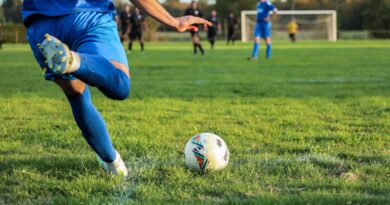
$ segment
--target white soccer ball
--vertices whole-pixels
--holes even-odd
[[[214,134],[208,133],[202,133],[191,138],[187,143],[184,150],[185,164],[188,168],[203,172],[210,171],[215,171],[220,170],[226,167],[228,163],[229,159],[229,152],[228,148],[226,144],[221,137]]]

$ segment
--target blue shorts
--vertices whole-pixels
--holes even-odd
[[[254,32],[254,36],[257,38],[261,38],[265,39],[269,37],[271,37],[271,30],[272,24],[269,22],[261,22],[256,24]]]
[[[37,46],[37,43],[42,43],[45,34],[47,33],[54,36],[69,46],[70,49],[75,52],[101,56],[111,61],[116,61],[128,66],[127,57],[123,46],[120,41],[116,24],[113,20],[111,13],[91,12],[84,12],[55,17],[50,17],[41,15],[32,17],[32,23],[27,28],[27,37],[34,55],[39,64],[45,71],[45,80],[54,80],[58,78],[73,80],[77,78],[69,74],[63,75],[56,75],[47,68],[44,57]]]

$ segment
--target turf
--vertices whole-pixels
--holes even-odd
[[[294,44],[275,42],[272,61],[249,62],[244,59],[250,54],[251,44],[238,44],[233,47],[226,47],[221,41],[215,50],[209,50],[204,57],[192,55],[190,43],[148,43],[144,54],[137,50],[128,55],[132,71],[132,94],[128,100],[121,102],[111,101],[94,89],[93,100],[105,118],[115,144],[130,168],[130,178],[126,181],[106,174],[99,168],[93,153],[87,145],[76,126],[65,98],[58,88],[52,83],[45,81],[27,45],[5,45],[0,55],[0,204],[74,204],[185,203],[234,204],[238,203],[257,204],[261,203],[284,204],[390,204],[390,41],[341,41],[337,43],[319,42],[301,42]],[[183,164],[183,151],[186,141],[192,136],[201,132],[213,132],[223,137],[231,150],[231,160],[227,169],[216,173],[198,174],[186,169]]]

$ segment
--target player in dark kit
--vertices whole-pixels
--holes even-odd
[[[228,29],[227,41],[227,45],[229,45],[231,41],[234,46],[235,36],[235,30],[237,29],[238,25],[237,20],[234,15],[233,13],[230,13],[227,19]]]
[[[132,51],[132,49],[133,41],[137,39],[140,43],[141,49],[141,51],[144,51],[144,44],[142,36],[143,32],[143,28],[145,27],[145,23],[144,19],[145,19],[143,15],[138,8],[135,8],[135,12],[133,14],[130,19],[130,27],[131,25],[129,36],[130,42],[129,40],[128,50],[131,51]]]
[[[197,54],[198,47],[201,52],[203,56],[205,53],[204,49],[202,47],[200,38],[199,33],[200,25],[194,25],[198,28],[195,32],[194,30],[190,31],[191,33],[194,50],[194,54]],[[191,7],[186,10],[185,13],[186,17],[188,15],[198,17],[203,17],[203,15],[201,11],[200,11],[198,7],[198,3],[196,1],[192,1],[191,3]]]
[[[213,49],[215,44],[216,39],[219,29],[219,24],[216,10],[212,10],[211,15],[207,20],[213,24],[211,27],[208,27],[208,39],[211,45],[212,50]]]
[[[123,42],[128,34],[130,27],[129,28],[130,20],[132,15],[131,11],[131,7],[129,5],[125,5],[124,10],[124,11],[120,13],[119,18],[119,22],[120,38],[121,42]]]

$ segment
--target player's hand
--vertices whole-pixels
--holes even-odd
[[[175,27],[177,31],[182,32],[189,30],[190,31],[194,31],[194,32],[198,31],[198,27],[194,26],[197,24],[202,24],[206,27],[208,26],[212,26],[212,23],[204,19],[192,16],[184,16],[182,17],[176,18],[177,22]]]

